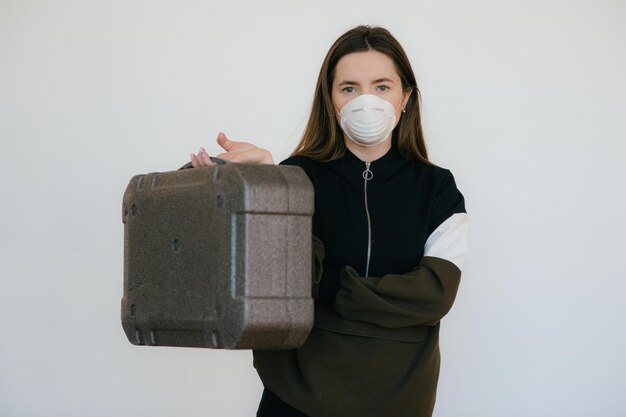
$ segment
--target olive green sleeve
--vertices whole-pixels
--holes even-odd
[[[317,237],[313,236],[312,289],[313,298],[319,302],[331,305],[344,319],[374,324],[388,328],[396,328],[419,325],[435,325],[451,309],[459,286],[461,271],[454,263],[441,258],[425,256],[420,265],[407,274],[389,274],[382,277],[360,277],[353,267],[345,266],[336,271],[323,270],[324,245]]]
[[[335,300],[334,306],[338,313],[345,319],[370,323],[389,328],[395,328],[418,325],[436,325],[451,308],[455,299],[461,276],[461,270],[452,262],[434,257],[424,257],[420,265],[408,273],[396,275],[391,274],[380,277],[360,277],[352,267],[346,266],[340,270],[339,288]]]

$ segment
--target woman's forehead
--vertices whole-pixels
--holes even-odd
[[[351,53],[344,56],[338,61],[335,70],[335,83],[350,82],[372,82],[382,79],[389,79],[393,81],[399,80],[399,76],[393,61],[390,57],[378,51],[370,50],[370,51]]]

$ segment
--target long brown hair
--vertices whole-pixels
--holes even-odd
[[[412,68],[405,52],[397,40],[386,29],[379,27],[359,26],[350,30],[337,39],[328,52],[321,67],[316,87],[310,116],[301,140],[292,154],[306,156],[319,161],[327,161],[339,158],[345,153],[346,148],[341,128],[336,118],[331,94],[336,64],[344,56],[351,53],[373,50],[383,53],[392,59],[402,82],[403,91],[411,90],[404,112],[392,134],[392,144],[403,158],[417,160],[429,163],[422,129],[420,111],[420,95]]]

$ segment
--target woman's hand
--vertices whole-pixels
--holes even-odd
[[[259,148],[252,144],[244,142],[238,142],[228,139],[225,134],[220,132],[217,138],[217,142],[226,152],[215,156],[228,162],[243,163],[274,164],[271,153],[265,149]],[[212,165],[214,164],[210,159],[209,155],[204,148],[200,148],[198,155],[191,153],[191,163],[194,168]]]

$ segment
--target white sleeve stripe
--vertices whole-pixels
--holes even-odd
[[[465,213],[456,213],[451,216],[442,223],[427,239],[424,250],[424,256],[435,257],[449,261],[458,267],[461,272],[467,255],[469,239],[469,216]]]

